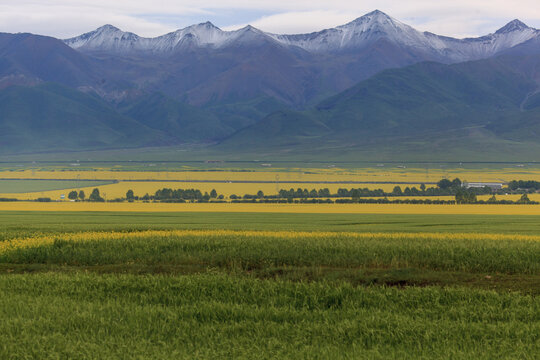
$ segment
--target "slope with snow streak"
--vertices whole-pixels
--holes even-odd
[[[133,33],[123,31],[111,25],[105,25],[93,31],[74,38],[63,40],[66,44],[75,49],[95,51],[129,52],[146,50],[152,47],[152,39],[143,38]]]
[[[362,48],[382,38],[386,39],[399,44],[407,46],[428,48],[431,47],[430,40],[426,35],[405,24],[394,19],[380,11],[374,11],[347,24],[334,28],[310,34],[292,35],[270,35],[279,41],[289,45],[297,46],[309,51],[316,52],[323,52],[354,48]]]
[[[144,52],[155,54],[171,54],[191,47],[200,48],[220,48],[225,46],[259,42],[268,40],[279,43],[267,34],[251,26],[247,26],[235,31],[223,31],[209,22],[191,26],[154,38],[144,38],[132,33],[122,31],[111,25],[106,25],[96,30],[71,39],[63,40],[72,48],[87,51],[122,53]]]

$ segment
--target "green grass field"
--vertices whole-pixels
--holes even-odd
[[[112,230],[137,230],[158,229],[162,230],[179,229],[276,230],[305,231],[376,232],[465,232],[519,234],[540,235],[540,222],[537,216],[526,216],[452,215],[416,215],[326,214],[317,214],[285,213],[281,214],[251,213],[160,213],[150,212],[146,213],[108,212],[30,212],[0,211],[0,240],[15,237],[27,236],[37,233],[52,233],[75,232],[95,230],[105,231]]]
[[[306,358],[310,359],[387,358],[413,359],[424,358],[484,359],[503,358],[534,359],[538,356],[540,327],[540,301],[534,297],[464,289],[355,287],[345,283],[311,283],[274,281],[217,275],[153,276],[75,274],[71,275],[49,273],[37,275],[13,275],[0,277],[1,317],[0,330],[0,358],[153,359],[189,358],[230,359]]]
[[[0,358],[154,359],[185,358],[215,359],[219,358],[410,359],[427,358],[480,359],[509,358],[536,359],[540,354],[540,240],[523,236],[540,236],[540,220],[531,216],[424,216],[402,215],[282,214],[30,213],[0,212]],[[23,238],[18,247],[1,247]]]

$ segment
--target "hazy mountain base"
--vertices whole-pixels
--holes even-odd
[[[468,133],[449,134],[435,142],[430,138],[398,139],[389,139],[377,144],[369,143],[362,144],[357,142],[354,146],[337,142],[322,144],[311,143],[282,145],[269,149],[262,148],[247,149],[241,146],[229,147],[210,145],[198,146],[129,148],[91,151],[63,152],[47,152],[11,155],[0,155],[0,162],[35,161],[73,161],[77,160],[98,162],[103,161],[143,161],[156,163],[161,161],[188,162],[203,162],[209,160],[215,160],[249,162],[285,162],[299,166],[306,163],[318,162],[325,163],[339,163],[348,162],[352,163],[401,162],[409,163],[418,162],[496,162],[500,163],[511,162],[523,163],[530,162],[540,162],[540,144],[531,141],[525,142],[499,139],[482,131]]]

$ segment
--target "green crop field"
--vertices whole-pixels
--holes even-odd
[[[99,359],[239,358],[402,359],[435,358],[473,359],[513,358],[532,359],[540,357],[540,223],[535,216],[492,216],[305,214],[76,213],[1,212],[0,223],[0,359],[56,358]]]

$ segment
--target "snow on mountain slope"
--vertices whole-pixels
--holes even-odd
[[[121,30],[111,25],[105,25],[93,31],[74,38],[63,40],[66,44],[75,49],[88,50],[98,50],[105,51],[124,52],[136,50],[143,50],[151,46],[151,39],[143,38],[135,34],[121,31]]]
[[[457,39],[419,31],[391,17],[380,11],[376,10],[342,26],[309,34],[291,35],[278,35],[263,32],[250,26],[234,31],[223,31],[209,22],[192,26],[155,38],[143,38],[132,33],[124,32],[108,24],[96,30],[65,41],[70,47],[86,51],[95,51],[121,53],[144,52],[155,54],[169,54],[188,48],[216,48],[268,41],[287,46],[300,48],[309,52],[318,53],[361,50],[380,40],[384,40],[401,47],[417,52],[427,59],[448,62],[455,62],[479,59],[489,57],[532,39],[540,38],[540,31],[529,27],[518,20],[514,20],[496,32],[479,38]]]
[[[446,59],[450,62],[478,59],[492,56],[501,51],[505,50],[536,37],[540,37],[540,31],[529,27],[518,20],[514,20],[495,33],[480,38],[458,39],[441,36],[427,32],[421,32],[391,17],[380,11],[376,10],[345,25],[315,33],[303,35],[271,35],[277,40],[286,44],[299,47],[312,52],[322,52],[356,50],[366,47],[380,39],[384,39],[397,45],[421,51],[441,60]]]
[[[430,47],[429,40],[425,34],[417,31],[413,28],[394,19],[380,11],[374,11],[347,24],[334,28],[310,34],[292,35],[271,35],[277,40],[286,44],[300,47],[309,51],[316,52],[322,52],[364,47],[382,38],[407,46],[420,47]]]
[[[479,38],[456,39],[443,37],[427,33],[433,38],[440,38],[445,45],[443,49],[451,61],[475,60],[485,58],[492,56],[535,38],[540,39],[540,31],[529,27],[518,20],[514,20],[496,32]]]
[[[144,38],[128,32],[124,32],[111,25],[106,25],[96,30],[71,39],[64,40],[66,44],[76,49],[91,51],[122,53],[145,52],[156,54],[167,54],[191,47],[198,47],[219,48],[232,45],[239,45],[252,42],[259,42],[263,40],[272,41],[278,44],[271,36],[251,26],[247,26],[235,31],[223,31],[209,22],[191,26],[154,38]]]
[[[175,50],[189,45],[201,47],[219,47],[230,41],[230,34],[221,30],[209,22],[201,24],[194,25],[176,31],[150,40],[151,42],[151,46],[148,50],[155,52],[164,52],[166,53],[175,51]]]

